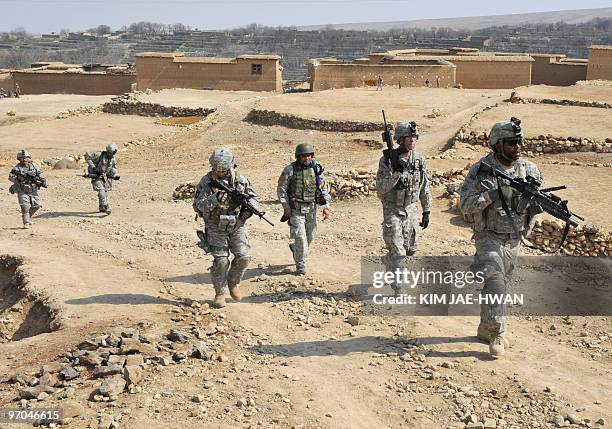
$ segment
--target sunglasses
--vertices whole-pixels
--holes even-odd
[[[523,139],[504,139],[501,141],[505,144],[512,145],[510,146],[524,145],[524,143]]]

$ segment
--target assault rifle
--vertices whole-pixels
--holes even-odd
[[[519,177],[513,178],[496,168],[485,162],[481,162],[481,166],[484,167],[484,171],[490,171],[493,175],[497,182],[503,209],[509,217],[510,213],[507,204],[501,193],[502,179],[509,183],[505,184],[511,187],[520,193],[520,199],[524,202],[534,201],[539,204],[543,211],[565,222],[565,226],[560,244],[555,252],[561,248],[568,234],[570,226],[577,227],[578,223],[572,219],[572,216],[584,222],[584,218],[570,211],[567,205],[568,201],[560,198],[551,192],[566,189],[565,185],[540,189],[541,183],[532,176],[528,176],[524,179]],[[513,221],[512,223],[515,232],[524,244],[531,248],[535,247],[526,244]]]
[[[97,180],[101,179],[105,180],[106,178],[116,180],[120,180],[120,176],[117,176],[109,177],[103,174],[95,174],[87,173],[78,176],[91,179],[93,180]]]
[[[236,205],[241,207],[241,211],[245,211],[255,215],[261,219],[265,221],[272,226],[275,225],[265,218],[265,212],[260,211],[251,204],[250,200],[254,197],[243,192],[241,192],[236,189],[231,189],[223,183],[215,180],[211,181],[211,188],[216,188],[226,192],[232,203]]]
[[[384,129],[382,136],[385,143],[386,143],[387,149],[383,150],[383,154],[389,163],[393,171],[403,171],[399,163],[399,159],[400,155],[406,152],[404,144],[397,148],[393,148],[393,142],[389,128],[387,124],[386,118],[384,110],[382,110]]]

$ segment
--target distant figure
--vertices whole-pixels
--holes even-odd
[[[438,77],[436,77],[437,88],[440,88],[440,78]]]
[[[20,97],[21,93],[20,87],[18,83],[15,83],[15,97],[18,98]]]
[[[377,79],[377,86],[376,90],[379,91],[379,90],[382,91],[383,87],[383,80],[382,76],[379,75]]]
[[[0,88],[0,98],[3,98],[8,97],[8,93],[6,92],[4,88]]]
[[[425,82],[426,87],[430,87],[430,82],[428,78],[427,78]]]
[[[117,165],[115,158],[118,148],[116,144],[109,144],[104,151],[93,152],[84,154],[88,165],[87,174],[84,176],[91,179],[92,189],[98,193],[99,207],[99,211],[110,215],[111,211],[108,199],[108,191],[112,190],[113,180],[119,180]]]

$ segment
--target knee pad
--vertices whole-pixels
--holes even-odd
[[[234,269],[243,270],[241,269],[246,269],[250,261],[251,257],[248,255],[245,256],[235,257],[231,263],[231,267]]]
[[[223,273],[227,271],[229,267],[229,261],[227,256],[224,256],[220,257],[216,257],[214,258],[212,267],[211,271],[215,274],[219,274]]]

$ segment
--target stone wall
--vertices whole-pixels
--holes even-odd
[[[541,154],[577,152],[585,152],[612,153],[612,138],[606,138],[605,141],[597,141],[590,138],[568,137],[554,137],[551,135],[542,135],[532,138],[525,138],[524,153],[527,156],[537,156]],[[473,145],[488,146],[488,134],[485,132],[479,133],[462,129],[458,134],[456,141]]]
[[[567,239],[560,251],[562,255],[573,256],[609,257],[612,256],[612,234],[596,226],[588,225],[581,225],[576,228],[570,228]],[[565,223],[559,220],[553,220],[545,219],[536,221],[536,225],[528,238],[533,244],[545,251],[549,252],[556,249],[560,243]]]
[[[258,125],[271,126],[283,126],[289,128],[296,129],[315,130],[345,132],[359,132],[382,131],[384,127],[383,123],[354,121],[344,121],[317,119],[302,118],[289,114],[266,110],[252,109],[246,117],[245,121]]]
[[[146,103],[135,101],[118,100],[106,103],[102,106],[102,111],[106,113],[119,114],[146,116],[178,117],[199,116],[205,117],[214,112],[214,108],[192,108],[169,106],[165,106],[153,103]]]
[[[547,99],[525,98],[520,97],[517,93],[513,92],[511,95],[510,99],[506,100],[513,103],[526,104],[547,104],[569,106],[585,107],[596,108],[612,108],[612,104],[604,102],[598,101],[581,101],[577,100],[557,99]]]

